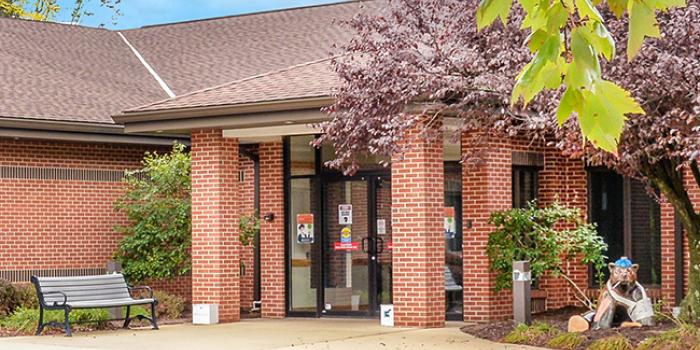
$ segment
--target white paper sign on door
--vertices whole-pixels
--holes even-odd
[[[352,205],[350,204],[342,204],[338,206],[339,214],[339,224],[342,225],[351,225],[352,223]]]
[[[386,220],[384,219],[377,219],[377,234],[380,235],[385,235],[386,233]]]

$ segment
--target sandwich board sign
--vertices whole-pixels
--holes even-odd
[[[314,218],[313,214],[297,214],[297,226],[296,224],[297,231],[297,243],[302,244],[314,244]]]
[[[342,225],[351,225],[352,223],[352,204],[342,204],[338,206],[338,212],[339,224]]]

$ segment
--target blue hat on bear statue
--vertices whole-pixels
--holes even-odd
[[[616,261],[615,264],[616,267],[625,268],[630,268],[632,265],[632,261],[628,258],[624,256],[623,256]]]

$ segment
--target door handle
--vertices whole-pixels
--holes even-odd
[[[376,254],[381,254],[384,250],[384,241],[382,238],[378,237],[375,238],[375,243],[376,247],[375,248]]]
[[[370,238],[368,237],[363,237],[361,241],[361,244],[362,250],[364,253],[368,253],[367,248],[366,242],[368,243]]]

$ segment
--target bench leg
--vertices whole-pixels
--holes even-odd
[[[43,320],[44,312],[43,306],[40,305],[39,313],[39,317],[38,326],[35,335],[39,336],[42,333],[44,326]]]
[[[156,319],[157,319],[156,311],[157,301],[153,301],[155,302],[151,303],[151,321],[152,325],[155,330],[159,329],[157,323]]]
[[[71,309],[70,307],[66,307],[64,310],[64,327],[66,335],[66,336],[70,337],[72,336],[71,331],[69,320],[69,316]]]
[[[128,329],[131,321],[130,314],[130,306],[127,305],[126,308],[126,314],[124,323],[123,327],[124,329]]]

